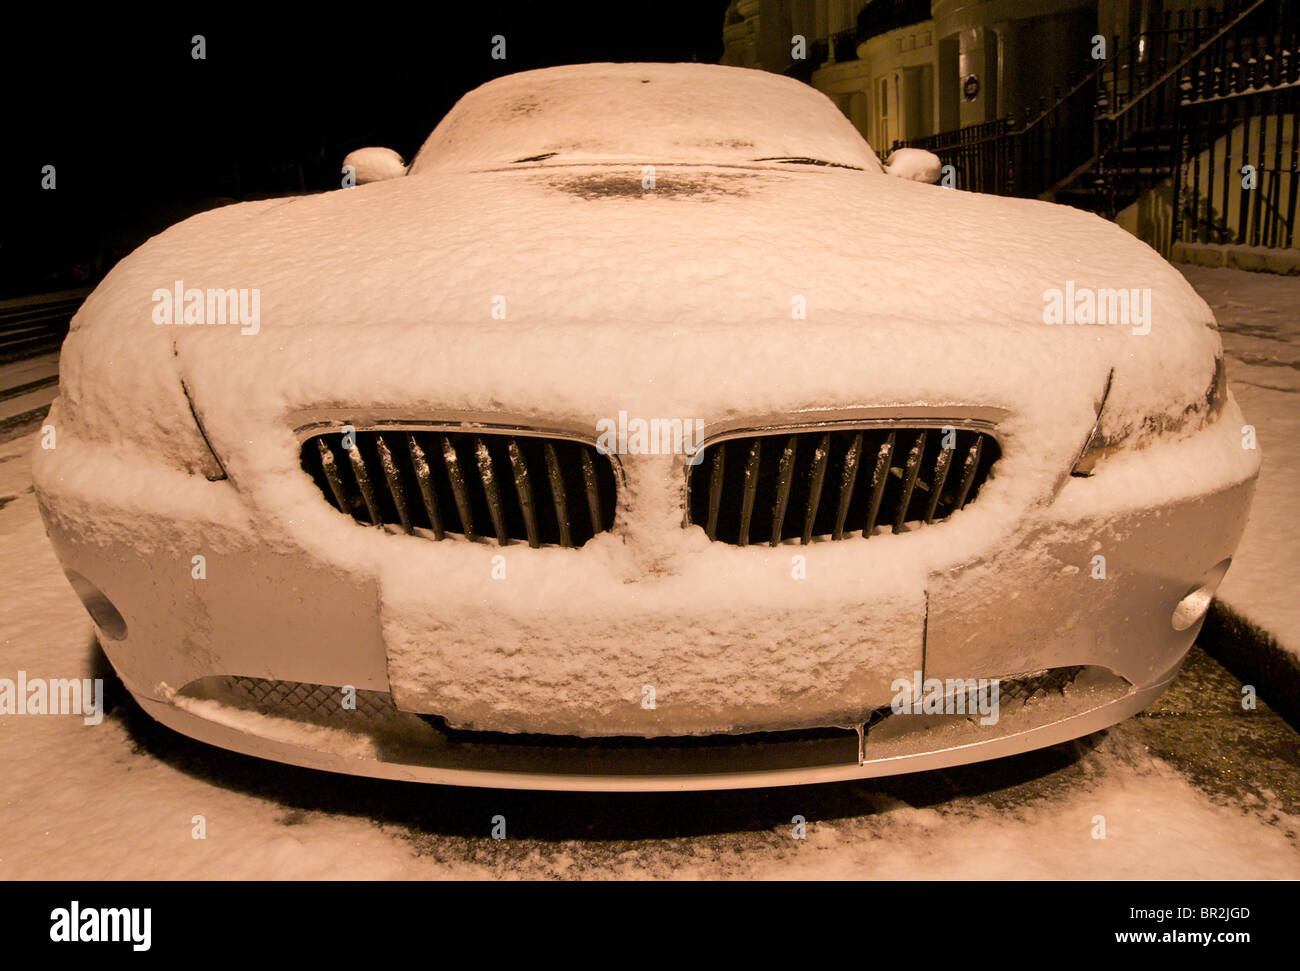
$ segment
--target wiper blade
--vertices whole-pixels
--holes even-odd
[[[858,171],[863,171],[862,167],[806,157],[764,157],[751,160],[755,161],[771,161],[792,164],[812,165],[843,168]]]

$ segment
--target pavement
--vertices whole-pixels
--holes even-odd
[[[0,365],[0,427],[20,425],[24,417],[39,412],[43,415],[58,393],[58,368],[59,352],[53,351],[36,356]]]
[[[6,441],[40,424],[57,394],[59,348],[68,330],[71,319],[89,290],[81,289],[0,300],[0,441]]]

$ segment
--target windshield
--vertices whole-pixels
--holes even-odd
[[[462,98],[431,134],[410,168],[411,175],[438,168],[470,169],[525,164],[554,164],[608,161],[734,164],[762,161],[883,171],[873,151],[828,98],[798,81],[758,71],[699,64],[597,64],[552,68],[509,76],[480,87]]]

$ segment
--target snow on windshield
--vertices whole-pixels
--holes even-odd
[[[828,98],[798,81],[759,71],[702,64],[596,64],[559,67],[521,73],[494,80],[465,95],[435,129],[412,164],[411,174],[442,168],[465,169],[528,162],[568,163],[595,160],[650,162],[742,163],[762,159],[821,162],[883,171],[875,153]]]

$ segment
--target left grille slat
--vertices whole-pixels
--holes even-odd
[[[839,499],[834,530],[832,534],[832,540],[842,540],[853,494],[861,452],[863,436],[860,431],[854,436],[845,455],[840,485]]]
[[[757,534],[773,546],[793,540],[807,544],[816,539],[843,540],[858,534],[870,539],[879,525],[900,534],[925,525],[939,524],[974,500],[1001,454],[994,436],[982,427],[930,424],[883,423],[872,425],[770,431],[728,438],[705,445],[699,462],[687,470],[687,524],[700,524],[712,541],[748,546]]]
[[[299,461],[330,505],[361,523],[438,541],[457,534],[473,542],[488,540],[502,546],[525,541],[532,548],[551,546],[577,548],[613,526],[617,504],[616,462],[584,440],[474,429],[466,431],[398,427],[318,432],[302,441]],[[586,513],[572,508],[576,495],[585,498]]]
[[[413,532],[412,523],[402,482],[390,448],[382,435],[376,435],[376,444],[386,484],[396,510],[403,531],[409,534]]]
[[[354,476],[370,519],[370,525],[382,526],[382,518],[379,512],[377,500],[365,461],[356,443],[352,442],[352,447],[347,450]]]
[[[541,544],[538,530],[536,512],[528,467],[516,440],[511,439],[508,444],[508,452],[513,472],[516,491],[519,500],[520,510],[524,520],[528,543],[531,548],[539,548]]]
[[[471,541],[476,538],[473,520],[473,513],[466,481],[459,457],[449,436],[443,435],[442,440],[442,451],[445,467],[448,475],[461,525],[461,532]]]
[[[773,507],[770,546],[777,546],[781,541],[783,528],[791,492],[795,462],[797,455],[797,436],[790,436],[787,440],[781,456],[778,472],[778,480],[776,497]]]
[[[878,450],[876,463],[873,472],[870,504],[864,526],[863,535],[869,538],[874,532],[888,479],[896,442],[896,434],[891,431]]]
[[[417,483],[430,525],[436,540],[442,540],[445,535],[436,494],[433,487],[432,472],[427,458],[422,448],[413,435],[408,433],[406,437],[408,449]]]
[[[806,507],[801,543],[806,544],[810,542],[814,532],[815,523],[819,509],[830,451],[830,435],[826,432],[817,445],[813,454],[809,480],[809,497]]]
[[[338,464],[332,449],[323,438],[317,440],[319,458],[323,473],[327,481],[335,501],[336,508],[344,512],[350,512],[350,505],[338,468]]]

